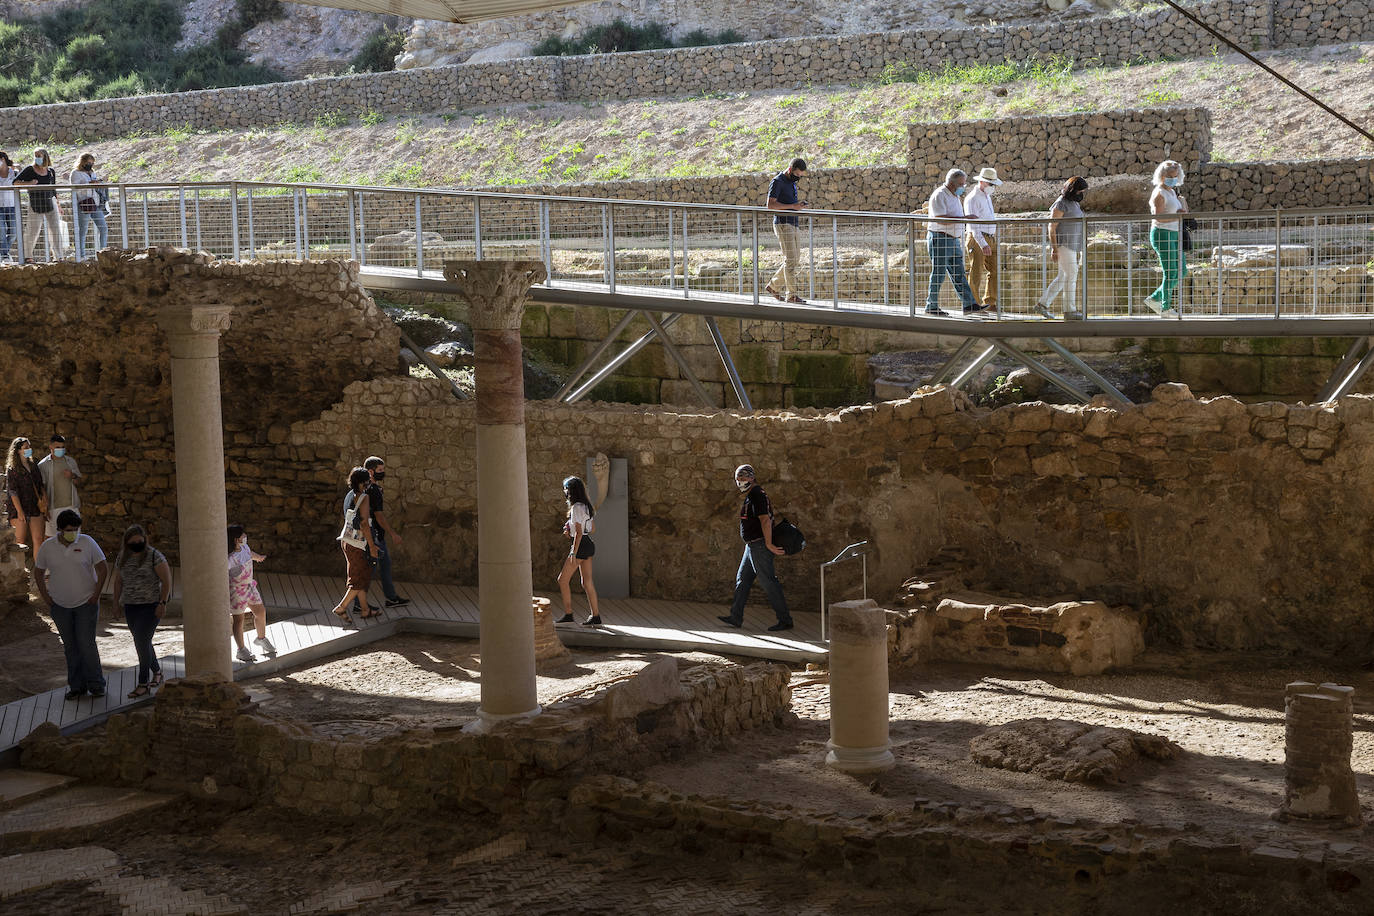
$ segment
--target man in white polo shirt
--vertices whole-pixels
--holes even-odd
[[[967,223],[966,251],[969,283],[974,296],[991,312],[996,310],[998,294],[997,251],[997,226],[992,224]],[[1003,184],[994,168],[984,167],[975,178],[976,186],[966,197],[964,203],[966,215],[972,219],[983,220],[996,220],[996,214],[992,199],[994,188]]]
[[[77,699],[87,693],[96,698],[105,696],[106,686],[96,641],[99,593],[107,572],[106,558],[96,541],[80,532],[82,519],[74,509],[61,512],[56,521],[58,534],[46,540],[39,548],[35,560],[35,583],[41,599],[48,605],[62,642],[68,673],[67,701]]]
[[[927,247],[932,266],[928,289],[925,314],[937,316],[948,315],[938,305],[941,287],[947,274],[961,302],[963,316],[979,317],[985,310],[976,299],[968,285],[961,243],[965,230],[965,213],[962,201],[967,180],[966,173],[954,167],[947,173],[945,183],[935,188],[928,201]]]

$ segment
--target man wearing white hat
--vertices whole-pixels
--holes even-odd
[[[966,244],[969,283],[975,297],[990,311],[996,310],[998,293],[996,225],[967,223]],[[976,186],[965,200],[966,215],[972,220],[994,220],[996,215],[992,200],[994,188],[1002,184],[994,167],[984,167],[974,179]]]

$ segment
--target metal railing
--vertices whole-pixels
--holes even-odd
[[[766,288],[782,260],[767,208],[442,190],[260,182],[109,184],[108,245],[124,249],[168,245],[205,250],[224,260],[351,258],[368,273],[438,277],[443,260],[455,258],[532,258],[547,265],[550,287],[584,287],[610,293],[649,293],[671,299],[724,299],[766,306],[777,304]],[[1181,317],[1285,318],[1374,315],[1374,207],[1195,213],[1194,245],[1171,302]],[[799,211],[801,295],[814,308],[915,316],[928,305],[931,268],[925,215],[836,211]],[[1086,320],[1154,315],[1146,299],[1165,277],[1150,238],[1150,216],[1087,216],[1078,221],[1087,244],[1050,313],[1081,312]],[[996,222],[999,319],[1037,318],[1037,305],[1060,271],[1047,216],[1002,218]],[[93,257],[94,214],[82,214],[74,197],[92,186],[57,187],[73,250]],[[940,308],[958,315],[961,302],[947,279],[935,300]],[[18,251],[27,251],[39,222],[26,212],[18,231]],[[46,237],[34,253],[52,258],[64,253]]]

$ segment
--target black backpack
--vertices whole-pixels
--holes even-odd
[[[793,555],[802,551],[806,545],[804,533],[785,517],[781,517],[773,526],[771,533],[773,543],[783,549],[786,555]]]

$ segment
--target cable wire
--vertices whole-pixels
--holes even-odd
[[[1175,0],[1159,0],[1167,5],[1291,89],[1309,101],[1357,132],[1367,140],[1374,144],[1374,134],[1277,71],[1190,11]],[[1115,0],[1111,0],[1113,6],[1125,13],[1130,13]]]

